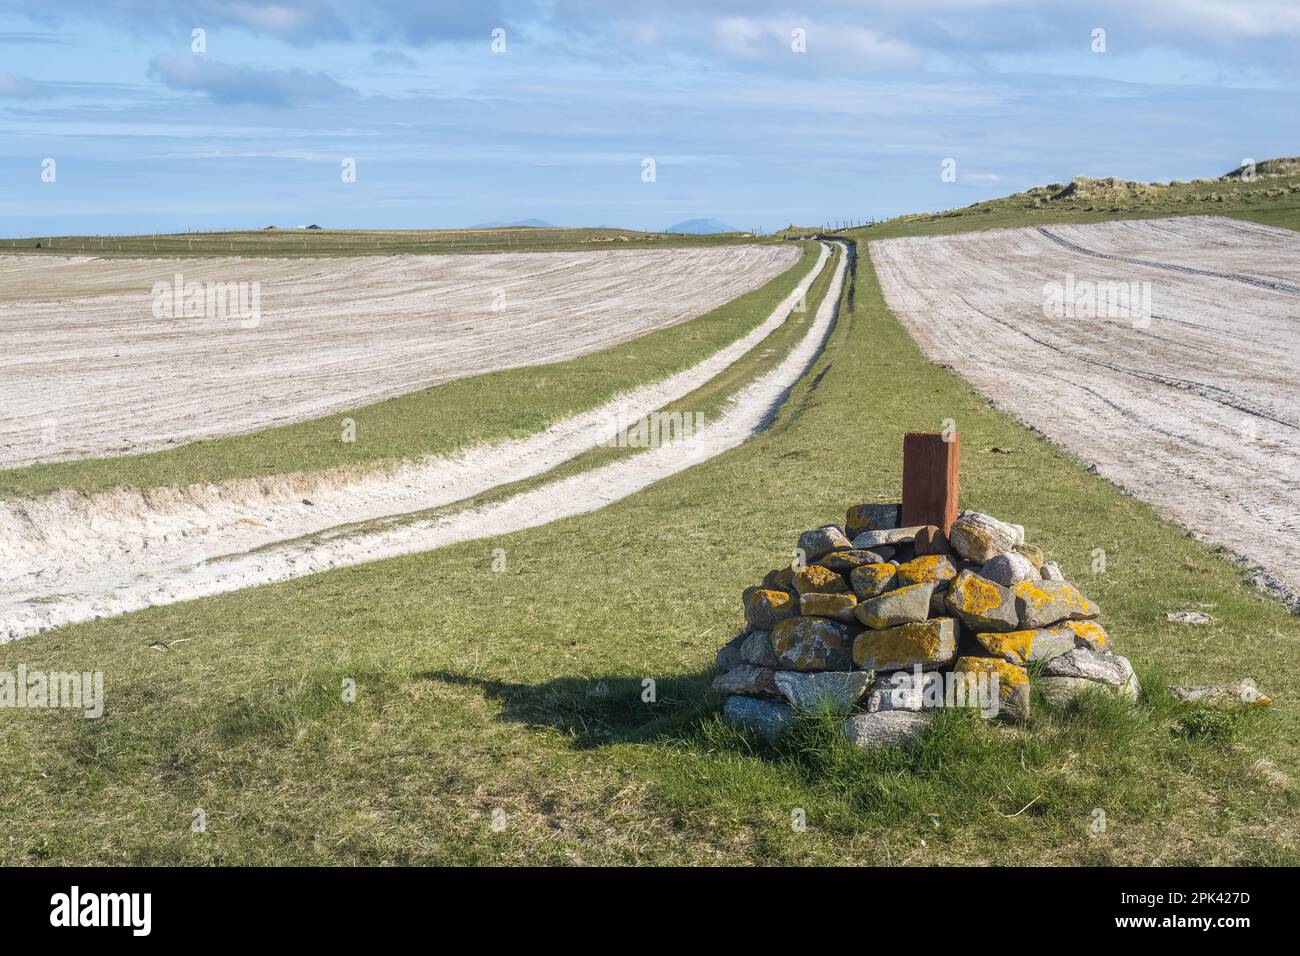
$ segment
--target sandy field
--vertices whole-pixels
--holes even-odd
[[[723,418],[695,434],[693,441],[666,446],[483,509],[462,511],[435,523],[401,516],[458,502],[500,485],[539,475],[609,437],[611,422],[631,423],[700,387],[760,344],[787,319],[825,265],[830,251],[824,244],[817,261],[761,325],[689,369],[641,388],[525,439],[475,448],[454,459],[432,457],[382,473],[291,475],[268,479],[202,483],[182,489],[122,490],[92,495],[60,491],[36,500],[0,500],[0,643],[69,623],[310,574],[327,569],[504,533],[592,510],[739,443],[760,427],[820,348],[834,320],[834,302],[828,299],[813,317],[808,334],[779,367],[743,390]],[[841,261],[830,294],[837,300],[846,270]],[[392,528],[381,533],[357,526],[376,518]]]
[[[1096,466],[1099,472],[1203,539],[1226,547],[1256,567],[1256,582],[1296,607],[1300,588],[1300,378],[1294,373],[1300,338],[1300,236],[1288,231],[1212,217],[990,231],[943,237],[877,241],[869,246],[888,304],[931,360],[954,368],[994,403]],[[1087,308],[1086,290],[1110,283],[1136,284],[1127,314]],[[1056,306],[1067,301],[1075,304],[1072,313]],[[1133,303],[1148,302],[1147,317]]]
[[[687,249],[310,259],[231,258],[164,260],[0,256],[0,468],[70,458],[136,453],[223,434],[242,433],[347,409],[469,375],[572,358],[698,316],[762,284],[793,264],[800,251],[791,243]],[[257,310],[248,285],[243,310],[234,296],[214,284],[258,283]],[[185,316],[191,284],[197,284],[205,315]],[[168,300],[157,283],[174,288],[179,272],[181,293]]]

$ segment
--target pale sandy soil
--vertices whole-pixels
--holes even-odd
[[[592,352],[702,314],[771,279],[794,262],[799,250],[791,243],[687,249],[310,259],[219,258],[152,261],[0,255],[0,468],[60,459],[135,453],[222,434],[243,433],[347,409],[465,376],[519,366],[553,362]],[[260,321],[253,327],[235,317],[159,318],[154,315],[154,283],[173,283],[177,272],[188,282],[260,282]]]
[[[883,240],[869,246],[888,304],[932,361],[953,367],[992,401],[1097,467],[1101,473],[1207,541],[1225,546],[1260,569],[1259,582],[1292,604],[1300,592],[1300,380],[1295,371],[1300,339],[1300,235],[1209,216],[1181,219],[990,231],[935,238]],[[1148,328],[1122,318],[1049,318],[1044,314],[1045,284],[1065,284],[1068,275],[1081,282],[1150,282],[1152,318]]]
[[[89,495],[61,492],[35,500],[0,500],[0,642],[77,621],[308,574],[334,567],[506,532],[597,507],[736,444],[753,431],[815,354],[834,317],[829,304],[819,310],[807,337],[777,370],[746,389],[725,417],[698,435],[694,442],[634,456],[634,465],[597,470],[605,477],[554,483],[481,511],[464,512],[438,523],[395,520],[393,531],[359,533],[348,525],[448,505],[502,484],[541,474],[606,438],[610,421],[630,422],[698,388],[755,347],[784,321],[824,266],[829,250],[824,246],[817,262],[760,326],[691,368],[523,440],[476,448],[455,459],[433,458],[400,466],[389,473],[343,473],[203,484],[184,489],[159,489]],[[836,298],[844,277],[840,268],[832,292]]]

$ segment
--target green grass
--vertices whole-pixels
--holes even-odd
[[[936,235],[975,229],[1016,228],[1054,223],[1091,223],[1121,219],[1142,219],[1186,215],[1215,215],[1249,220],[1284,228],[1300,229],[1300,170],[1295,161],[1277,160],[1279,173],[1268,173],[1269,164],[1261,163],[1259,176],[1254,181],[1228,180],[1200,180],[1163,185],[1129,183],[1117,180],[1076,180],[1076,189],[1070,192],[1064,184],[1054,184],[1006,197],[941,212],[903,216],[861,229],[847,230],[844,234],[862,240],[908,236]]]
[[[859,259],[854,309],[846,308],[826,350],[767,431],[738,448],[589,515],[493,539],[77,626],[0,647],[0,669],[104,670],[109,708],[99,721],[60,712],[0,711],[0,863],[220,863],[1232,863],[1300,863],[1294,778],[1300,768],[1300,722],[1295,707],[1300,620],[1250,588],[1234,565],[993,408],[955,375],[927,363],[885,306],[868,260]],[[824,719],[810,718],[777,750],[721,726],[708,684],[714,651],[741,628],[740,590],[786,559],[799,531],[841,517],[850,503],[898,498],[903,432],[937,427],[954,418],[963,434],[963,504],[1018,521],[1100,606],[1117,647],[1134,661],[1150,697],[1136,708],[1094,696],[1066,714],[1039,705],[1025,728],[947,714],[919,747],[869,756],[843,746]],[[1271,709],[1222,720],[1168,701],[1164,684],[1249,677],[1278,701]],[[1197,629],[1167,623],[1165,610],[1212,603],[1216,623]],[[1107,572],[1091,575],[1093,548],[1106,549]],[[194,809],[207,812],[207,833],[190,832]],[[507,571],[492,573],[493,548],[506,549]],[[344,680],[356,681],[355,703],[340,698]],[[656,702],[643,702],[644,681],[655,681]],[[805,812],[806,831],[791,828],[794,810]],[[491,828],[495,809],[505,811],[505,830]]]
[[[564,251],[590,251],[594,249],[708,246],[778,240],[758,240],[746,233],[700,235],[638,232],[624,229],[507,227],[494,229],[460,230],[287,230],[138,235],[134,236],[73,236],[0,238],[0,254],[64,255],[85,254],[107,257],[146,257],[158,255],[173,257],[228,255],[263,257],[339,256]]]
[[[150,454],[50,463],[0,471],[0,496],[34,496],[65,488],[88,493],[120,487],[144,488],[332,469],[373,467],[434,454],[448,454],[478,443],[505,441],[533,434],[570,415],[593,408],[637,386],[660,380],[695,364],[760,325],[817,260],[818,244],[807,242],[797,263],[765,284],[695,319],[638,337],[613,348],[566,361],[475,376],[329,416],[249,434],[206,440]],[[356,441],[341,442],[345,417],[356,421]]]

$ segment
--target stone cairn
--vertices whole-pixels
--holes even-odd
[[[846,736],[859,747],[890,746],[913,740],[925,731],[937,707],[969,706],[983,698],[982,714],[1016,722],[1028,718],[1030,700],[1029,664],[1035,665],[1035,682],[1050,705],[1064,705],[1087,689],[1100,688],[1135,700],[1140,690],[1129,660],[1113,653],[1107,633],[1097,621],[1101,610],[1065,579],[1059,566],[1026,540],[1023,528],[974,511],[961,511],[946,531],[935,525],[902,527],[899,504],[860,504],[849,509],[844,527],[828,525],[801,534],[792,565],[769,572],[760,585],[745,589],[742,600],[747,629],[720,649],[713,688],[727,695],[723,720],[774,740],[789,727],[795,710],[827,709],[843,717]]]

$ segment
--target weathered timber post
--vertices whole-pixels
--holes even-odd
[[[903,488],[901,512],[901,524],[906,527],[922,525],[939,526],[946,535],[957,514],[960,444],[957,432],[944,433],[908,433],[904,436],[903,457]]]

